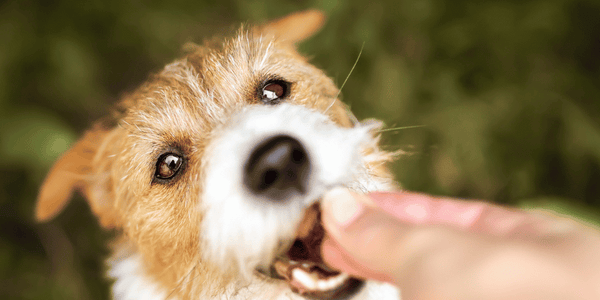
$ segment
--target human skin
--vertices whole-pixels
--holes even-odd
[[[423,299],[477,299],[482,300],[503,299],[600,299],[600,233],[597,229],[565,217],[544,212],[512,209],[482,202],[433,197],[409,192],[357,194],[342,188],[335,188],[326,194],[322,205],[324,226],[327,233],[322,249],[323,258],[329,265],[358,277],[380,280],[400,286],[404,300]]]

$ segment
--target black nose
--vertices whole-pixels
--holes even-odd
[[[277,135],[259,144],[252,152],[245,166],[245,170],[244,179],[246,187],[253,193],[258,196],[265,197],[275,200],[282,200],[296,193],[304,194],[308,183],[308,176],[310,165],[309,159],[305,149],[298,140],[286,135]]]

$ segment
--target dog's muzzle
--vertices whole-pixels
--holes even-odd
[[[341,127],[330,120],[328,116],[305,107],[283,103],[277,106],[249,106],[237,112],[215,129],[215,134],[204,154],[211,159],[206,161],[201,208],[204,213],[201,228],[204,259],[227,271],[237,271],[241,278],[250,278],[257,270],[270,278],[284,280],[294,292],[313,299],[337,299],[349,297],[360,289],[361,281],[326,266],[320,254],[324,233],[320,217],[320,199],[325,192],[335,186],[344,186],[367,189],[370,182],[368,174],[365,170],[362,149],[375,142],[371,133],[372,127],[359,124],[350,128]]]
[[[321,211],[319,203],[315,203],[306,210],[304,217],[296,233],[296,238],[291,247],[285,252],[278,255],[268,269],[256,269],[261,273],[272,278],[287,281],[292,291],[303,295],[308,298],[315,299],[345,299],[359,291],[364,282],[358,279],[350,277],[348,274],[332,269],[325,264],[321,255],[321,248],[325,235],[325,231],[321,223]]]
[[[360,281],[352,278],[347,274],[331,269],[325,265],[321,257],[320,249],[324,235],[324,231],[320,221],[320,211],[319,204],[315,202],[306,212],[297,234],[296,239],[290,249],[285,253],[280,254],[275,260],[268,271],[258,269],[263,274],[273,278],[287,280],[293,291],[315,299],[324,299],[337,298],[351,294],[360,287]],[[253,149],[244,167],[244,184],[254,195],[268,201],[279,202],[288,200],[305,194],[308,188],[310,172],[310,157],[300,141],[288,135],[278,134],[264,140]]]

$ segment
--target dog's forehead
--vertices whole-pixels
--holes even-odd
[[[183,58],[168,65],[159,73],[154,76],[125,101],[126,111],[123,123],[135,132],[144,134],[168,131],[172,134],[176,132],[188,132],[193,129],[200,133],[209,131],[215,124],[223,120],[224,115],[245,105],[256,104],[260,85],[269,79],[276,78],[286,79],[294,82],[303,81],[323,82],[325,75],[307,62],[304,58],[296,52],[293,45],[247,31],[240,30],[239,34],[232,38],[223,40],[215,46],[197,46]]]
[[[241,30],[237,36],[217,44],[213,47],[201,47],[187,56],[186,60],[202,78],[203,86],[208,90],[212,92],[215,99],[227,105],[239,102],[245,102],[256,99],[258,92],[258,87],[268,79],[283,79],[293,82],[317,77],[321,73],[306,61],[306,59],[297,52],[293,44],[282,42],[272,37],[264,36],[252,31],[245,31]]]

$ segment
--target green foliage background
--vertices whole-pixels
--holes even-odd
[[[107,255],[106,240],[109,236],[98,228],[84,201],[78,196],[56,220],[46,224],[36,224],[31,216],[39,184],[52,163],[92,121],[104,115],[121,94],[142,82],[149,72],[156,71],[179,55],[181,45],[237,27],[243,21],[258,22],[310,7],[325,10],[330,18],[323,31],[299,48],[341,85],[364,43],[364,51],[342,94],[359,118],[381,118],[389,128],[419,125],[425,126],[384,132],[383,139],[387,149],[406,152],[393,166],[398,178],[407,189],[435,194],[484,199],[517,206],[550,208],[598,223],[600,184],[600,2],[593,0],[548,0],[526,1],[408,0],[366,1],[362,0],[248,1],[242,0],[174,1],[66,1],[9,0],[0,2],[0,299],[108,299],[108,284],[103,275],[103,258]]]

